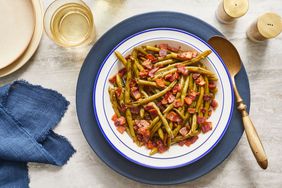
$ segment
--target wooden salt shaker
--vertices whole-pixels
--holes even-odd
[[[272,13],[269,12],[262,15],[254,22],[251,25],[247,31],[247,33],[246,33],[249,39],[253,41],[258,42],[273,38],[279,35],[282,31],[282,20],[280,16],[278,14]]]
[[[233,22],[238,18],[244,15],[245,15],[248,10],[249,6],[249,4],[248,0],[221,0],[221,2],[220,2],[216,12],[216,17],[220,23],[229,24]]]

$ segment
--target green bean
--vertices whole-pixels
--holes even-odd
[[[160,61],[154,64],[156,67],[161,66],[163,66],[174,63],[176,61],[172,59],[168,59],[166,60]]]
[[[175,66],[184,65],[181,63],[176,63],[169,65],[159,69],[155,74],[158,74],[162,72],[167,71],[171,69],[177,67]]]
[[[167,140],[167,146],[170,147],[171,145],[171,137],[168,137]]]
[[[124,98],[125,104],[129,104],[130,102],[130,82],[132,78],[131,67],[131,63],[130,60],[127,64],[126,69],[127,67],[127,76],[126,80],[125,91]]]
[[[194,63],[198,62],[203,59],[207,57],[212,51],[211,50],[207,50],[199,54],[194,58],[188,61],[184,62],[181,62],[186,65],[190,65]]]
[[[156,125],[155,123],[155,125],[152,129],[150,133],[150,138],[152,138],[156,131],[161,127],[162,123],[160,120]]]
[[[190,66],[186,67],[187,70],[191,72],[194,72],[202,74],[209,76],[215,77],[214,73],[210,71],[200,67],[193,66]]]
[[[146,47],[145,45],[146,50],[157,52],[161,51],[160,50],[159,48],[152,46],[147,45]]]
[[[156,82],[149,81],[145,80],[138,79],[136,80],[138,85],[142,85],[149,86],[158,87],[158,84],[157,86]]]
[[[136,63],[133,63],[132,68],[133,66],[133,72],[135,77],[138,78],[139,78],[139,71],[136,65]]]
[[[138,101],[131,103],[132,106],[137,106],[148,103],[155,100],[159,98],[165,94],[172,89],[175,85],[177,81],[176,80],[173,82],[167,87],[158,93],[150,96],[144,99],[142,99]]]
[[[176,137],[178,133],[182,126],[181,125],[177,125],[177,127],[173,130],[173,134],[175,138]]]
[[[158,152],[158,148],[156,147],[155,147],[150,151],[149,155],[151,156],[157,153]]]
[[[124,58],[120,52],[116,51],[115,50],[115,54],[116,56],[125,67],[126,67],[127,62],[125,58]]]
[[[160,61],[172,58],[172,55],[170,54],[168,54],[164,57],[160,57],[156,58],[159,60],[157,61]]]
[[[188,135],[182,136],[178,136],[173,139],[171,145],[175,144],[176,143],[180,142],[192,137],[192,134],[190,133],[186,134]]]
[[[126,109],[126,115],[127,125],[128,123],[130,133],[132,137],[135,142],[137,141],[135,133],[133,126],[134,124],[132,119],[132,115],[130,109],[128,109],[130,108]]]
[[[158,130],[158,134],[162,141],[163,139],[164,141],[164,134],[162,128],[159,128]]]
[[[173,124],[170,120],[169,125],[169,126],[172,130],[173,128]]]
[[[149,54],[143,49],[144,48],[139,47],[135,48],[135,49],[145,55]]]
[[[200,87],[200,92],[196,106],[196,112],[199,112],[199,109],[201,105],[203,102],[204,88],[202,87]]]
[[[145,111],[144,108],[141,108],[139,114],[140,112],[140,117],[143,119],[145,115]]]
[[[169,74],[172,73],[176,72],[178,70],[176,68],[172,68],[172,69],[162,72],[159,73],[154,75],[154,77],[152,79],[154,80],[158,78],[164,77],[164,76]]]
[[[192,119],[192,123],[190,132],[193,133],[195,132],[198,127],[197,124],[197,115],[195,114],[193,114]]]
[[[193,78],[191,73],[189,76],[189,84],[188,89],[191,90],[193,89]]]
[[[181,96],[180,100],[183,105],[184,103],[184,98],[186,97],[188,88],[189,80],[189,76],[187,76],[185,80],[184,85],[182,89]]]
[[[114,111],[117,116],[118,117],[120,117],[121,116],[119,111],[118,108],[118,103],[116,99],[116,95],[114,90],[110,88],[107,90],[109,91],[110,99],[112,106]]]
[[[184,114],[177,109],[178,108],[173,108],[173,109],[184,121],[185,117]]]
[[[208,113],[210,106],[210,101],[205,101],[204,109],[205,109],[204,117],[207,118],[208,118]],[[205,77],[205,83],[206,81],[205,88],[205,95],[209,95],[210,94],[209,87],[209,81],[207,77]]]

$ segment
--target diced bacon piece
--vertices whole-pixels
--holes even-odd
[[[146,145],[148,149],[154,149],[152,148],[156,147],[154,143],[150,140],[149,140]]]
[[[210,122],[205,122],[205,124],[201,126],[201,129],[203,133],[205,133],[211,130],[212,130],[212,123]]]
[[[114,114],[112,117],[112,121],[114,121],[115,122],[118,118],[117,114]]]
[[[159,44],[159,48],[162,49],[168,50],[168,44]]]
[[[145,70],[140,71],[139,74],[140,78],[147,78],[147,77],[149,73],[149,71],[144,69]]]
[[[188,131],[186,127],[182,127],[179,131],[179,133],[183,136],[187,135]]]
[[[201,111],[204,115],[206,113],[206,109],[204,108],[202,108]]]
[[[202,124],[206,122],[206,118],[204,117],[199,117],[198,115],[197,119],[197,123],[200,124]]]
[[[120,77],[123,77],[126,73],[127,72],[126,68],[122,68],[121,71],[120,69],[118,73]]]
[[[152,69],[153,66],[150,59],[148,59],[144,61],[143,60],[142,65],[148,69]]]
[[[193,51],[192,54],[193,59],[194,58],[197,57],[198,53],[197,51]]]
[[[111,84],[115,84],[116,82],[116,75],[115,75],[109,79],[109,81]]]
[[[168,103],[173,103],[175,99],[175,96],[170,92],[168,93],[170,93],[167,99]]]
[[[148,76],[152,78],[153,77],[154,77],[155,72],[157,72],[159,68],[160,67],[155,67],[157,68],[153,68],[153,69],[149,71]]]
[[[115,91],[117,97],[121,97],[120,96],[122,92],[122,88],[118,87]]]
[[[118,131],[122,134],[125,132],[126,128],[125,126],[118,126],[116,127]]]
[[[216,100],[214,98],[211,103],[211,107],[213,108],[214,111],[218,106],[218,104]]]
[[[167,113],[167,117],[166,115],[167,119],[168,119],[173,122],[181,122],[182,120],[179,116],[179,115],[172,111],[168,114]]]
[[[190,51],[185,51],[187,52],[182,52],[177,54],[177,58],[178,58],[182,60],[191,60],[192,58],[192,52]]]
[[[188,71],[185,66],[186,65],[180,65],[182,66],[177,66],[177,71],[183,75],[186,76],[188,75]]]
[[[181,87],[180,84],[176,84],[172,90],[173,94],[175,94],[180,91],[181,91]]]
[[[193,137],[186,139],[185,145],[188,146],[189,146],[196,142],[198,138],[198,136],[193,136]]]
[[[194,108],[188,108],[188,112],[191,114],[194,114],[196,111],[196,109]]]
[[[159,54],[160,57],[165,57],[167,54],[167,50],[163,49],[160,49]]]
[[[156,103],[160,110],[163,111],[165,110],[165,106],[161,104],[163,103],[160,101]]]
[[[150,102],[149,104],[148,104],[145,106],[144,107],[145,110],[148,111],[155,108],[153,106]]]
[[[163,88],[166,87],[165,84],[164,80],[160,78],[156,79],[155,81],[158,86]]]
[[[177,108],[183,106],[183,104],[180,99],[178,99],[174,101],[174,107]]]
[[[210,101],[211,101],[213,95],[211,94],[206,94],[203,96],[203,100],[207,102]]]
[[[184,101],[185,101],[187,105],[191,105],[193,101],[190,97],[185,97]]]
[[[136,123],[137,127],[142,128],[140,127],[147,128],[151,125],[150,124],[148,121],[144,120],[135,120],[135,125]]]
[[[194,80],[198,79],[200,76],[200,74],[198,73],[193,73],[192,77],[193,77]]]
[[[211,108],[208,112],[208,116],[211,116],[212,112]]]
[[[140,111],[140,107],[130,107],[130,110],[132,114],[138,115]]]
[[[118,118],[117,117],[116,121],[114,121],[115,126],[124,126],[126,122],[126,121],[125,117],[122,116]]]
[[[146,57],[148,59],[152,62],[156,62],[157,61],[157,57],[156,59],[152,54],[147,54]]]
[[[120,111],[124,113],[126,111],[127,107],[123,104],[124,105],[121,105],[119,109],[120,109]]]
[[[199,95],[199,92],[195,92],[194,90],[190,90],[188,94],[188,98],[189,97],[194,101],[195,100],[197,95]]]
[[[185,140],[178,142],[179,147],[180,146],[183,146],[186,142],[186,140]]]
[[[180,50],[180,46],[176,47],[175,47],[168,45],[167,49],[170,51],[174,52],[178,52]]]
[[[216,83],[214,82],[210,82],[209,84],[209,88],[210,90],[214,90],[216,87]]]
[[[200,77],[195,81],[196,83],[197,84],[200,86],[204,86],[206,83],[202,77]]]
[[[137,100],[141,98],[141,94],[138,89],[139,88],[135,87],[132,87],[131,89],[131,93],[133,97]],[[136,88],[137,88],[136,90],[135,88]]]
[[[130,84],[129,83],[130,88],[135,87],[134,91],[135,90],[138,90],[137,83],[135,79],[131,79]]]
[[[154,118],[154,117],[158,116],[158,113],[156,109],[153,109],[149,110],[150,115]]]
[[[157,143],[158,152],[161,153],[165,152],[168,148],[165,146],[161,140],[158,140]]]
[[[179,75],[176,71],[175,73],[166,75],[164,78],[164,79],[169,81],[172,82],[180,77],[179,76]]]

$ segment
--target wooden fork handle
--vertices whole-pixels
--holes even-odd
[[[238,104],[238,110],[241,111],[243,123],[245,131],[247,138],[248,141],[252,151],[258,163],[262,169],[266,169],[268,165],[268,160],[262,144],[260,140],[256,130],[246,110],[246,105],[242,102],[244,101],[239,101]]]

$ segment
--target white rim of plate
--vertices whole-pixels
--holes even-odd
[[[119,43],[107,56],[100,67],[94,83],[93,92],[93,105],[95,118],[102,133],[108,142],[117,152],[130,161],[131,161],[142,166],[158,169],[169,169],[178,168],[192,163],[200,159],[210,152],[214,148],[224,135],[227,129],[232,116],[234,102],[233,90],[230,77],[226,67],[220,57],[213,48],[200,38],[193,34],[179,29],[171,28],[153,28],[139,32],[128,37]],[[213,129],[205,134],[200,134],[198,140],[189,147],[172,146],[169,150],[164,153],[151,156],[149,156],[149,150],[144,147],[138,147],[126,133],[121,134],[117,131],[111,118],[114,113],[109,100],[108,90],[109,84],[108,80],[113,74],[113,69],[118,62],[118,61],[113,51],[117,50],[123,54],[123,55],[129,53],[133,48],[142,44],[154,41],[160,41],[162,40],[176,42],[195,49],[200,52],[207,50],[212,50],[212,52],[207,59],[208,59],[209,64],[217,75],[222,97],[221,98],[222,101],[218,101],[219,106],[212,116],[216,120],[213,120]],[[119,67],[114,73],[121,68]]]

